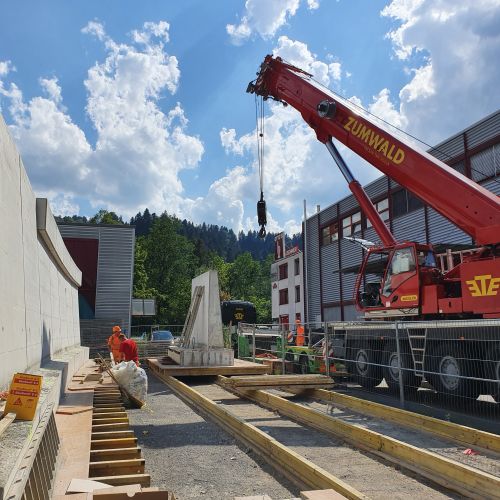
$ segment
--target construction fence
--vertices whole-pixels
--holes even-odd
[[[457,411],[468,411],[489,417],[500,417],[500,319],[491,320],[363,322],[343,322],[295,325],[258,325],[240,324],[238,328],[238,357],[268,364],[274,373],[321,373],[332,376],[348,391],[354,394],[368,392],[399,399],[402,407],[411,402],[442,406]]]

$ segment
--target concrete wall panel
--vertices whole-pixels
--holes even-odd
[[[40,212],[39,207],[47,206],[46,200],[37,200],[31,186],[22,162],[1,115],[0,117],[0,226],[2,230],[0,241],[0,389],[5,388],[10,382],[13,373],[38,367],[45,360],[54,359],[61,351],[80,344],[77,288],[82,276],[66,249],[50,210]],[[39,212],[44,214],[42,228],[38,216]]]

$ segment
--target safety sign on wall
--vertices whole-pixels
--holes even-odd
[[[23,373],[16,373],[13,378],[10,387],[6,405],[4,410],[4,414],[11,412],[16,414],[16,419],[25,420],[32,420],[35,414],[41,390],[42,382],[42,376]]]

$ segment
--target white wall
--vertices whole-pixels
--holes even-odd
[[[43,359],[48,359],[60,350],[80,344],[78,302],[77,290],[81,280],[81,273],[74,263],[66,249],[46,201],[36,199],[20,157],[4,122],[0,115],[0,388],[7,386],[14,372],[26,370],[31,367],[39,366]]]

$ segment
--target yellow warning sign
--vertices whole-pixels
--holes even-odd
[[[42,381],[42,376],[22,373],[16,373],[13,378],[10,387],[6,405],[4,410],[4,414],[11,412],[15,413],[17,419],[24,420],[32,420],[35,414],[41,389]]]

